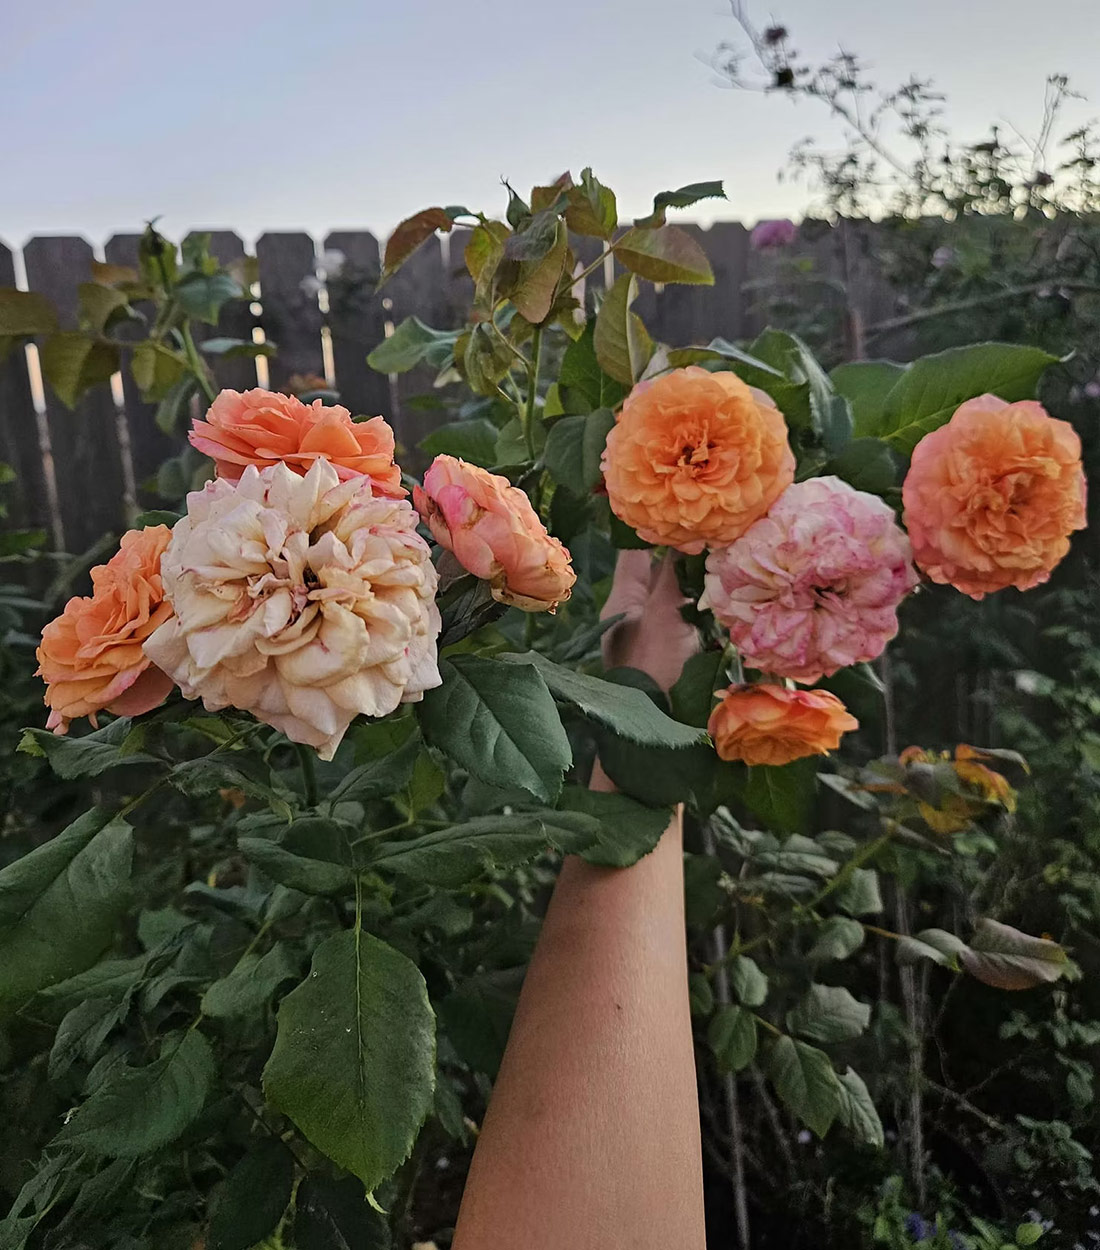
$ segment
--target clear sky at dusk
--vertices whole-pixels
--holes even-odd
[[[724,178],[730,202],[720,215],[746,220],[799,212],[808,202],[805,188],[776,180],[790,144],[806,134],[830,135],[825,115],[809,105],[721,88],[701,57],[738,33],[722,0],[342,0],[185,0],[3,0],[0,22],[0,238],[17,245],[34,232],[80,232],[96,243],[157,213],[170,234],[195,226],[235,226],[249,241],[264,229],[368,227],[382,234],[401,217],[434,201],[499,209],[501,175],[522,187],[588,163],[618,192],[624,213],[642,212],[654,190],[708,178]],[[960,136],[980,138],[992,119],[1035,129],[1047,72],[1064,72],[1092,101],[1073,107],[1078,121],[1100,112],[1096,0],[1048,0],[1038,9],[1028,0],[792,0],[772,7],[749,2],[758,25],[774,17],[791,26],[797,48],[816,60],[842,45],[865,56],[885,84],[915,73],[932,76],[952,100],[951,117]]]

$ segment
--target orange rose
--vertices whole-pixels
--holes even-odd
[[[837,748],[844,733],[858,728],[858,722],[835,695],[821,690],[791,690],[778,684],[731,685],[711,714],[707,726],[721,759],[742,761],[747,764],[782,765],[803,757],[822,754]]]
[[[223,389],[209,409],[206,421],[196,420],[189,438],[193,446],[215,460],[217,476],[236,483],[249,464],[261,469],[281,462],[303,477],[318,458],[328,458],[342,481],[358,475],[370,476],[376,493],[398,498],[407,494],[400,483],[400,470],[394,462],[395,443],[392,429],[381,416],[354,423],[348,410],[340,406],[324,406],[319,399],[307,406],[296,397],[255,388],[243,393]]]
[[[576,579],[569,552],[559,540],[549,535],[524,492],[510,484],[507,479],[448,455],[438,455],[425,474],[423,487],[414,487],[414,503],[438,543],[453,553],[463,567],[476,576],[489,582],[494,599],[530,612],[554,610],[558,603],[568,599]]]
[[[602,462],[611,508],[647,542],[670,545],[690,554],[732,543],[760,518],[793,480],[795,461],[788,443],[785,419],[769,398],[729,372],[712,373],[693,365],[637,385],[627,397],[615,427],[609,433]]]
[[[161,525],[124,534],[119,551],[107,564],[92,569],[93,596],[70,598],[62,614],[45,627],[37,654],[40,666],[37,673],[47,684],[45,702],[51,710],[46,727],[64,735],[71,720],[87,715],[95,725],[97,712],[103,708],[121,715],[138,715],[163,703],[174,683],[144,655],[142,643],[173,615],[171,606],[165,602],[159,564],[172,534],[167,526]]]
[[[1069,535],[1086,524],[1086,486],[1079,437],[1068,423],[1051,418],[1037,401],[1007,403],[994,395],[984,395],[961,404],[948,423],[924,437],[916,447],[903,488],[904,516],[917,565],[935,582],[947,583],[976,599],[1011,585],[1023,591],[1045,582],[1069,548]]]

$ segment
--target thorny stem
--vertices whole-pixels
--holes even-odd
[[[209,373],[197,350],[188,322],[184,321],[179,329],[187,358],[193,372],[208,402],[213,404],[217,393],[211,381]]]
[[[532,356],[528,368],[528,386],[524,419],[524,428],[530,459],[536,460],[534,428],[538,378],[541,361],[542,335],[543,331],[541,326],[535,326],[532,338]]]

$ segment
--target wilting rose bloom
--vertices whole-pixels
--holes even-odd
[[[324,405],[319,399],[307,406],[295,396],[255,388],[245,392],[224,389],[212,403],[205,421],[195,420],[189,438],[193,446],[215,460],[217,477],[237,482],[248,465],[262,469],[281,462],[302,475],[320,458],[328,459],[342,481],[361,474],[372,479],[376,493],[402,498],[406,492],[400,483],[400,471],[394,462],[395,444],[393,431],[381,416],[355,423],[346,407]]]
[[[639,384],[631,391],[608,438],[602,462],[611,509],[647,542],[670,545],[690,554],[731,543],[768,509],[793,479],[795,463],[782,414],[764,393],[750,388],[731,372],[712,373],[694,365]]]
[[[414,487],[414,503],[439,544],[453,553],[464,569],[489,583],[494,599],[530,612],[553,611],[558,603],[568,599],[576,579],[569,552],[559,540],[549,535],[524,492],[510,484],[507,479],[448,455],[439,455],[425,473],[423,487]]]
[[[761,220],[750,233],[750,246],[757,250],[769,250],[789,246],[795,241],[798,231],[794,222],[788,219]]]
[[[165,590],[176,615],[146,642],[146,654],[174,678],[187,698],[201,698],[210,712],[230,707],[246,710],[295,741],[317,747],[321,759],[330,759],[355,715],[382,716],[440,683],[435,650],[440,621],[434,600],[436,577],[427,544],[416,532],[417,517],[409,502],[372,495],[370,480],[359,475],[341,483],[335,468],[322,458],[302,478],[282,464],[261,471],[249,465],[236,485],[219,478],[188,497],[187,515],[176,526],[162,562]]]
[[[1004,776],[980,761],[996,757],[966,744],[959,744],[955,749],[953,768],[960,784],[956,789],[941,784],[934,787],[940,792],[935,803],[924,800],[918,800],[919,813],[933,831],[943,834],[961,832],[993,805],[1010,812],[1016,811],[1017,794]],[[912,746],[900,752],[899,763],[908,768],[914,765],[941,767],[949,762],[948,752],[939,753]],[[899,792],[905,793],[904,788],[899,787]]]
[[[160,568],[162,555],[169,543],[171,532],[164,524],[124,534],[119,551],[107,564],[92,569],[93,595],[70,598],[62,614],[45,627],[37,654],[40,675],[47,684],[45,702],[51,710],[46,727],[65,734],[71,720],[86,716],[95,724],[97,711],[104,709],[122,715],[137,715],[161,704],[173,688],[171,679],[151,662],[141,648],[146,639],[172,616],[172,608],[165,600]]]
[[[829,692],[817,690],[790,690],[780,684],[731,685],[710,715],[707,727],[721,759],[755,765],[783,765],[803,757],[824,754],[837,748],[843,734],[858,728],[858,721],[848,713],[841,701]]]
[[[1035,400],[1008,403],[990,394],[962,403],[948,423],[924,437],[913,452],[911,466],[903,486],[904,517],[917,565],[935,582],[949,584],[976,599],[1009,586],[1025,591],[1048,580],[1051,572],[1069,550],[1069,534],[1086,525],[1086,488],[1079,437],[1068,423],[1051,418]]]
[[[777,675],[811,683],[841,668],[876,658],[898,631],[897,605],[919,580],[911,561],[910,544],[888,504],[833,477],[819,477],[790,485],[768,512],[731,546],[709,552],[702,607],[709,607],[730,634],[746,665]]]

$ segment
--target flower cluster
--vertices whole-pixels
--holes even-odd
[[[1034,402],[1007,403],[989,394],[962,404],[950,421],[917,444],[903,490],[905,532],[887,502],[833,477],[815,477],[796,483],[784,417],[770,400],[728,373],[687,366],[635,386],[608,438],[602,465],[611,509],[645,540],[697,555],[707,549],[705,588],[699,602],[725,628],[744,665],[771,678],[811,685],[853,664],[875,660],[898,631],[898,607],[920,581],[917,569],[976,598],[1010,585],[1025,590],[1044,581],[1069,548],[1069,534],[1085,525],[1085,483],[1078,435]],[[819,690],[801,692],[767,680],[722,691],[709,728],[721,758],[777,765],[832,749],[857,723],[834,696]]]
[[[92,573],[93,595],[70,600],[61,616],[45,628],[38,654],[52,729],[64,734],[74,718],[147,712],[165,700],[174,686],[212,711],[231,707],[246,711],[329,760],[355,716],[381,717],[439,684],[437,574],[396,463],[394,434],[381,416],[356,423],[346,409],[261,390],[222,392],[190,433],[191,443],[214,459],[216,478],[187,497],[187,512],[171,530],[162,525],[126,534],[115,557]],[[575,579],[567,549],[549,536],[525,494],[501,479],[450,457],[440,457],[416,489],[416,504],[436,538],[470,573],[489,581],[494,598],[529,611],[550,611],[569,595]]]

